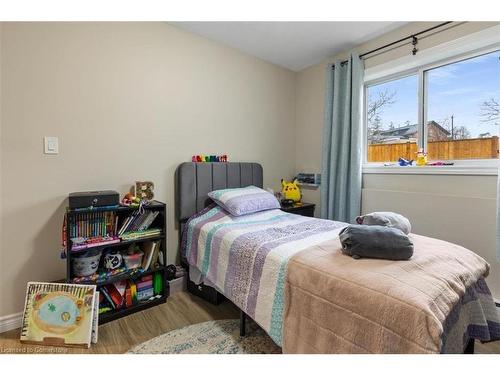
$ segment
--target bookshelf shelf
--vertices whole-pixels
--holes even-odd
[[[95,284],[98,288],[107,287],[113,284],[125,281],[129,284],[140,283],[144,277],[152,275],[155,280],[161,278],[162,290],[158,297],[152,300],[139,301],[126,307],[124,303],[119,307],[99,315],[99,324],[103,324],[122,317],[166,302],[169,295],[169,285],[166,278],[166,238],[166,206],[163,202],[153,201],[148,205],[143,207],[146,216],[152,211],[150,223],[150,229],[161,229],[161,234],[131,239],[113,243],[105,243],[86,248],[72,249],[72,238],[76,236],[86,238],[105,233],[116,236],[118,231],[131,216],[140,214],[137,209],[124,206],[114,206],[90,209],[68,209],[66,213],[66,233],[65,238],[67,247],[66,256],[67,269],[66,276],[66,283]],[[158,243],[156,247],[160,256],[155,267],[141,272],[131,269],[103,279],[85,280],[75,280],[73,264],[75,258],[90,255],[95,256],[99,255],[99,264],[97,273],[102,275],[104,271],[104,256],[109,253],[124,252],[129,247],[134,244],[142,248],[150,241]],[[90,224],[85,227],[84,235],[90,233],[88,237],[80,234],[80,229],[76,230],[75,226],[81,225],[81,219],[90,217]]]
[[[81,281],[77,284],[89,284],[94,285],[101,286],[120,281],[125,280],[133,280],[159,272],[163,272],[165,268],[164,266],[161,266],[150,270],[139,272],[132,270],[127,271],[110,277],[104,280],[94,281]]]
[[[99,315],[99,324],[103,324],[117,319],[140,311],[159,305],[166,302],[168,296],[162,296],[162,297],[151,301],[147,301],[139,303],[129,308],[111,311]]]
[[[132,244],[147,241],[153,241],[162,240],[166,238],[165,235],[161,234],[163,235],[146,237],[132,240],[121,241],[119,242],[108,244],[104,244],[84,249],[72,250],[72,255],[76,255],[80,254],[89,250],[100,250],[104,249],[121,247],[125,247]]]

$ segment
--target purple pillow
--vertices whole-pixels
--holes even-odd
[[[224,209],[234,216],[240,216],[261,211],[280,208],[280,204],[274,195],[260,188],[253,186],[249,186],[244,188],[237,188],[216,190],[208,193],[208,196]]]

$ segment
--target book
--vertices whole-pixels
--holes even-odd
[[[159,214],[159,211],[154,211],[156,212],[150,212],[150,214],[139,229],[141,231],[147,230]]]
[[[152,237],[158,236],[162,233],[161,229],[157,228],[158,229],[150,229],[146,231],[138,232],[131,232],[123,233],[118,236],[124,241]]]
[[[121,307],[124,301],[124,298],[112,283],[108,285],[104,286],[103,285],[102,290],[104,290],[108,293],[117,309],[118,308]]]
[[[127,227],[133,219],[133,215],[129,215],[124,221],[119,231],[118,230],[118,235],[120,235],[125,231]]]
[[[148,281],[141,282],[136,284],[137,286],[137,291],[139,292],[144,290],[147,289],[151,288],[153,286],[153,282],[152,280],[148,280]]]
[[[120,294],[120,295],[124,296],[127,284],[126,280],[122,280],[114,283],[113,284],[116,289]]]
[[[148,211],[138,216],[130,228],[130,231],[136,231],[141,227],[143,223],[146,219],[151,213],[152,212]]]
[[[105,287],[101,287],[100,292],[104,297],[104,299],[108,302],[112,309],[114,309],[117,307],[114,302],[112,298],[109,294]]]
[[[143,250],[144,254],[142,262],[142,269],[144,270],[148,270],[151,264],[151,262],[153,254],[156,244],[156,242],[150,241],[143,243]]]
[[[100,294],[97,290],[95,293],[96,297],[94,299],[94,314],[92,324],[91,338],[91,342],[95,344],[98,340],[98,326],[99,308],[99,304]]]
[[[134,282],[130,281],[129,281],[131,297],[132,299],[132,304],[136,304],[137,302],[137,288]]]
[[[154,251],[151,262],[150,267],[150,269],[153,269],[158,268],[159,264],[158,260],[160,251],[160,243],[159,241],[155,241],[156,245],[155,246]]]
[[[143,301],[148,299],[154,296],[154,291],[152,287],[151,288],[141,291],[139,291],[137,295],[137,299],[140,301]]]

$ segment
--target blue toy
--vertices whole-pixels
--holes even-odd
[[[411,166],[413,162],[413,160],[407,160],[401,157],[398,160],[398,164],[401,166]]]

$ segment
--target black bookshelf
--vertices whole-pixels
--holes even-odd
[[[66,234],[66,242],[67,246],[66,257],[67,268],[66,277],[66,283],[90,284],[94,284],[98,287],[123,280],[135,280],[148,275],[154,274],[158,272],[162,275],[163,283],[162,295],[154,299],[140,302],[129,307],[124,307],[99,314],[99,324],[103,324],[111,321],[166,302],[169,295],[169,286],[166,276],[167,253],[166,236],[166,204],[156,201],[152,201],[147,205],[143,206],[145,210],[152,210],[159,211],[159,213],[152,223],[150,228],[161,229],[161,234],[142,238],[137,238],[130,240],[122,240],[116,243],[104,244],[84,249],[72,250],[71,232],[70,227],[75,224],[79,214],[102,212],[114,212],[118,217],[118,228],[120,228],[125,219],[137,209],[135,208],[124,206],[97,208],[79,209],[67,209],[66,216],[67,229]],[[101,257],[98,271],[102,270],[103,255],[112,250],[124,250],[132,244],[139,244],[147,241],[160,241],[160,249],[162,256],[162,265],[153,269],[149,269],[144,271],[130,270],[109,277],[105,279],[91,280],[75,280],[75,276],[73,273],[72,263],[74,258],[89,252],[95,253],[100,251]]]

